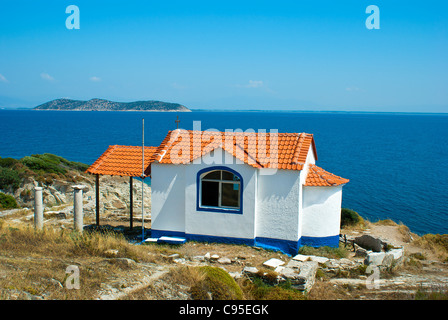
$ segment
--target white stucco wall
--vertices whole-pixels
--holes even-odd
[[[182,232],[186,231],[185,230],[185,165],[177,165],[153,163],[151,169],[151,225],[152,229]]]
[[[303,206],[302,229],[302,236],[311,237],[326,237],[338,235],[340,230],[340,215],[342,196],[342,186],[337,186],[333,187],[303,187]]]
[[[299,172],[300,176],[299,200],[298,209],[299,207],[298,226],[299,226],[298,233],[298,237],[301,238],[303,234],[303,226],[304,206],[303,202],[304,196],[303,197],[304,187],[305,182],[306,184],[306,180],[308,173],[310,164],[315,164],[316,160],[315,155],[313,149],[313,145],[311,144],[308,151],[306,160],[302,170]]]
[[[205,155],[202,159],[201,163],[194,163],[186,166],[185,177],[185,232],[188,234],[209,236],[253,239],[255,234],[255,217],[257,181],[257,169],[238,161],[228,153],[220,149],[216,149],[214,153]],[[197,211],[197,188],[196,184],[198,171],[210,167],[220,166],[229,168],[237,172],[242,176],[243,182],[243,193],[242,214],[206,211]]]
[[[258,175],[259,182],[258,186],[257,201],[256,236],[259,237],[296,241],[299,239],[299,205],[301,189],[299,172],[290,170],[279,170],[273,175]]]

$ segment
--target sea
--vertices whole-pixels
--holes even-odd
[[[324,112],[230,111],[154,112],[35,111],[31,110],[0,110],[0,157],[20,158],[33,154],[52,153],[70,160],[91,164],[111,145],[142,145],[142,123],[144,118],[144,145],[149,146],[158,146],[169,131],[177,127],[190,130],[199,127],[203,130],[214,129],[222,131],[229,129],[253,130],[257,132],[277,130],[281,132],[306,132],[314,135],[318,159],[316,164],[328,171],[351,180],[343,188],[343,207],[355,210],[363,217],[371,221],[389,219],[407,225],[411,231],[421,235],[427,233],[448,234],[448,114],[385,113]],[[176,123],[177,116],[180,122]]]

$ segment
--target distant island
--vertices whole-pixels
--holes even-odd
[[[95,98],[87,101],[67,99],[58,99],[50,101],[33,108],[33,110],[51,110],[74,111],[155,111],[178,112],[191,112],[191,110],[180,104],[152,100],[146,101],[124,102],[117,102]]]

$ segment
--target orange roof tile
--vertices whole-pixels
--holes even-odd
[[[349,180],[335,175],[324,170],[316,165],[310,164],[308,174],[306,179],[305,186],[336,186],[344,184],[349,182]]]
[[[140,177],[142,173],[142,146],[128,146],[112,145],[85,171],[92,174],[128,176]],[[150,172],[150,164],[154,158],[154,154],[158,147],[145,147],[145,176],[149,176]]]
[[[164,164],[186,164],[205,155],[215,149],[220,147],[231,154],[238,159],[256,168],[272,168],[294,170],[302,170],[304,165],[311,145],[316,159],[317,157],[313,136],[312,134],[300,133],[274,133],[228,132],[197,131],[183,130],[177,129],[169,132],[155,153],[154,160]]]

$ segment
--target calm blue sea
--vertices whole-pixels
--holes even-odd
[[[314,134],[317,148],[318,165],[333,173],[350,179],[343,192],[343,206],[357,211],[363,216],[373,221],[389,218],[405,224],[415,233],[448,233],[448,115],[412,114],[318,113],[283,112],[215,112],[197,111],[189,113],[139,112],[81,112],[0,110],[0,129],[1,135],[0,156],[18,158],[35,153],[52,153],[71,160],[91,164],[112,144],[141,145],[141,132],[142,118],[145,118],[145,145],[158,146],[168,131],[176,128],[175,119],[179,115],[181,129],[193,129],[193,121],[201,121],[202,130],[214,128],[219,130],[232,129],[276,129],[280,132],[305,132]]]

